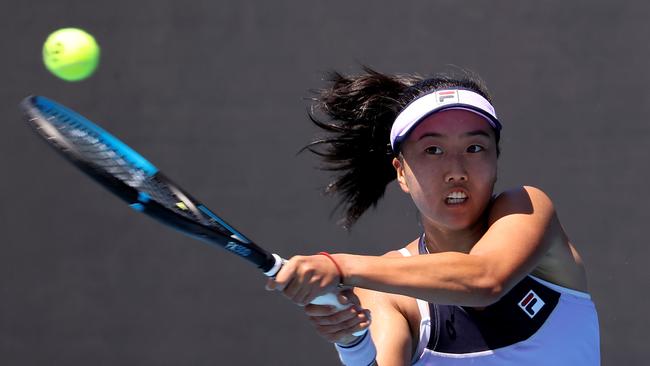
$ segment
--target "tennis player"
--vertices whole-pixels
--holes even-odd
[[[422,233],[404,247],[379,257],[326,253],[291,258],[266,288],[279,291],[302,307],[322,337],[336,344],[340,359],[346,365],[512,365],[599,366],[599,328],[596,310],[588,292],[584,265],[562,227],[550,198],[541,189],[523,185],[495,195],[501,124],[485,87],[477,77],[468,74],[458,78],[439,76],[427,79],[406,75],[386,75],[367,68],[358,76],[332,75],[330,86],[319,93],[316,106],[331,120],[312,119],[330,135],[309,145],[309,149],[319,154],[327,166],[341,172],[328,187],[328,191],[340,194],[346,207],[346,225],[351,226],[365,210],[379,201],[388,183],[396,178],[401,189],[410,195],[419,213]],[[339,290],[340,286],[354,288],[338,297],[352,306],[342,311],[308,303],[318,295]]]

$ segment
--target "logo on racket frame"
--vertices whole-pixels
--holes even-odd
[[[225,245],[225,249],[230,251],[241,256],[248,257],[251,253],[252,251],[248,248],[237,243],[233,242],[227,242],[229,243]]]

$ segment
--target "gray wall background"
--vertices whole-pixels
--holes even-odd
[[[4,365],[274,365],[335,365],[336,356],[329,344],[317,337],[298,309],[276,294],[263,291],[264,276],[229,254],[198,243],[133,212],[57,156],[24,125],[16,104],[29,93],[49,96],[94,119],[141,152],[177,182],[260,244],[286,256],[323,250],[378,254],[401,245],[419,234],[415,209],[393,184],[384,201],[348,234],[336,226],[335,201],[320,194],[329,174],[315,169],[316,159],[296,152],[317,132],[306,119],[308,89],[322,86],[322,72],[334,69],[354,74],[362,62],[385,72],[430,74],[462,67],[478,72],[488,82],[504,127],[499,189],[524,184],[540,186],[554,198],[563,224],[588,265],[591,291],[600,313],[603,365],[640,365],[645,361],[648,320],[647,228],[649,135],[648,46],[650,4],[642,1],[310,1],[23,1],[1,0],[0,114],[3,128],[0,138],[0,193],[0,363]],[[48,33],[64,26],[83,27],[95,35],[104,53],[97,74],[82,83],[65,83],[48,74],[40,60],[41,45]]]

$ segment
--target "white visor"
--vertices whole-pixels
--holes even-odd
[[[396,153],[399,149],[400,143],[404,141],[408,135],[417,125],[421,121],[432,114],[443,110],[456,109],[463,109],[477,114],[486,119],[497,132],[501,130],[501,125],[497,118],[494,108],[489,101],[479,94],[470,90],[462,89],[443,89],[422,96],[412,102],[404,108],[397,117],[392,126],[390,137],[391,146]]]

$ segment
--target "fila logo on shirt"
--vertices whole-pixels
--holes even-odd
[[[531,289],[527,294],[517,305],[531,318],[538,314],[539,312],[546,303]]]
[[[454,102],[458,102],[458,98],[457,91],[453,90],[449,90],[451,91],[443,91],[437,92],[438,102],[441,104],[445,104]]]

